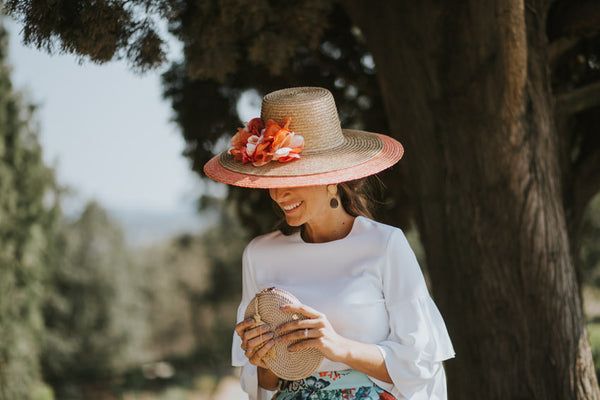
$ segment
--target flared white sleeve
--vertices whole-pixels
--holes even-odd
[[[232,366],[241,367],[240,378],[240,383],[243,390],[247,393],[250,400],[267,400],[271,398],[274,393],[261,388],[258,384],[257,367],[251,364],[241,348],[241,339],[234,331],[232,345]],[[244,314],[247,307],[254,296],[259,290],[257,286],[251,263],[250,251],[251,242],[244,251],[242,259],[242,298],[237,311],[237,323],[241,322],[244,318]]]
[[[389,318],[389,334],[385,341],[377,344],[383,356],[393,384],[375,380],[381,387],[392,392],[398,399],[446,399],[446,382],[442,361],[454,357],[454,351],[443,319],[437,307],[429,295],[423,275],[414,254],[401,230],[394,230],[390,237],[387,248],[387,253],[382,272],[382,285]]]

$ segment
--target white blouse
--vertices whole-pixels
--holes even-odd
[[[393,384],[370,378],[378,385],[400,399],[446,399],[446,381],[442,361],[454,357],[454,351],[443,320],[427,289],[420,267],[401,229],[373,221],[364,217],[357,217],[349,234],[344,238],[326,243],[305,243],[298,232],[287,237],[278,231],[257,237],[248,244],[243,254],[243,292],[237,315],[238,323],[243,319],[245,309],[255,294],[266,288],[274,286],[289,291],[303,303],[325,314],[337,333],[348,338],[377,345],[383,356]],[[256,367],[250,364],[242,351],[240,338],[235,333],[232,348],[232,365],[241,367],[241,385],[252,400],[268,399],[273,394],[258,386]],[[347,365],[324,359],[318,371],[328,371],[348,369]]]

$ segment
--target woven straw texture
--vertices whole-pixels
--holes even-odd
[[[263,121],[270,119],[279,121],[286,116],[291,117],[290,128],[294,133],[304,137],[304,147],[298,160],[282,163],[274,161],[259,167],[239,162],[226,152],[214,157],[205,165],[204,172],[211,178],[221,182],[238,186],[258,188],[288,187],[338,183],[371,175],[390,167],[402,157],[403,149],[400,143],[387,136],[359,130],[341,129],[333,95],[327,89],[310,87],[301,87],[279,90],[266,95],[263,99],[261,114]]]
[[[377,134],[372,135],[378,136],[383,144],[383,148],[375,157],[352,166],[331,170],[327,172],[288,175],[290,176],[269,175],[269,170],[278,172],[280,168],[301,166],[310,156],[305,156],[301,159],[284,164],[280,163],[274,163],[260,167],[249,166],[246,168],[266,168],[264,175],[258,175],[232,171],[223,167],[221,159],[230,156],[225,153],[214,157],[205,165],[204,170],[207,176],[217,181],[224,183],[242,187],[255,188],[299,187],[304,186],[333,184],[361,178],[375,174],[388,168],[400,160],[403,154],[403,148],[401,144],[388,136]],[[338,159],[340,155],[329,155],[325,154],[321,157],[328,160],[328,164]]]
[[[311,348],[303,349],[292,352],[288,351],[288,346],[294,342],[274,342],[275,353],[273,358],[265,358],[263,360],[270,370],[279,377],[286,380],[296,380],[305,378],[315,373],[323,360],[323,356],[317,349]],[[302,315],[281,311],[281,306],[285,304],[300,304],[299,300],[290,293],[278,288],[269,288],[257,293],[246,309],[244,318],[254,317],[257,322],[263,322],[268,324],[272,327],[277,327],[287,322],[295,320],[306,319]],[[276,333],[275,337],[279,337]]]
[[[268,94],[263,99],[261,111],[261,118],[266,122],[269,118],[279,122],[285,116],[291,117],[290,129],[296,134],[304,136],[305,142],[303,154],[309,154],[315,151],[324,151],[337,148],[344,145],[344,139],[334,99],[329,91],[321,88],[304,87],[279,90]]]

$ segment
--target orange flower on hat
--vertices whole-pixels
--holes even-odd
[[[291,121],[291,117],[285,117],[278,123],[269,118],[265,127],[261,118],[255,118],[248,123],[244,128],[238,128],[238,131],[231,140],[231,146],[228,151],[235,159],[244,163],[250,162],[255,166],[262,166],[274,160],[281,162],[288,162],[299,158],[304,144],[304,140],[302,136],[296,135],[288,128]]]

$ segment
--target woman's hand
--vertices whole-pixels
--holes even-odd
[[[270,326],[266,324],[252,328],[250,327],[255,324],[255,320],[252,318],[248,318],[239,323],[235,327],[235,331],[240,337],[242,341],[241,347],[251,364],[264,368],[268,368],[262,359],[274,345],[274,341],[273,338],[274,334],[271,330]]]
[[[328,359],[335,362],[341,362],[372,377],[390,383],[392,382],[383,356],[376,345],[357,341],[346,338],[340,335],[335,331],[325,315],[305,305],[286,305],[282,307],[282,311],[298,313],[304,316],[308,319],[292,321],[282,325],[275,330],[280,336],[276,340],[284,342],[299,341],[288,346],[289,351],[293,351],[305,348],[316,348]]]
[[[296,305],[289,304],[282,307],[282,310],[286,312],[293,312],[302,315],[308,319],[292,321],[284,324],[276,329],[277,333],[281,335],[277,339],[278,341],[289,342],[299,340],[299,342],[292,344],[288,347],[290,351],[299,350],[305,348],[316,348],[329,360],[343,362],[347,357],[351,341],[341,336],[335,331],[325,315],[305,305],[300,304]]]

